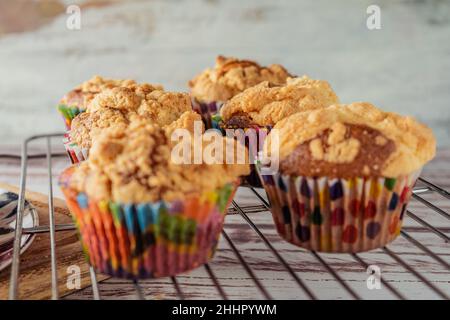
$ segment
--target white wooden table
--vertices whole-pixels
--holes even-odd
[[[318,299],[352,299],[352,295],[313,254],[285,242],[276,234],[270,213],[262,208],[262,204],[248,188],[240,188],[235,199],[266,238],[302,281]],[[243,259],[270,297],[277,299],[306,299],[310,298],[288,271],[239,213],[235,211],[227,216],[225,230]],[[259,299],[265,297],[228,243],[222,236],[216,255],[209,265],[217,280],[228,298],[237,299]],[[380,266],[384,280],[406,298],[415,299],[434,299],[440,297],[413,274],[380,249],[358,255],[368,264]],[[319,254],[323,261],[334,270],[346,286],[360,297],[366,299],[396,299],[395,295],[383,283],[380,290],[368,290],[366,283],[368,276],[366,269],[349,254]],[[418,271],[445,294],[450,296],[450,271],[412,244],[404,237],[400,236],[389,248],[408,265]],[[208,271],[203,266],[195,271],[175,277],[184,298],[193,299],[218,299],[222,298]],[[450,262],[449,244],[410,218],[406,217],[403,230],[441,257],[446,263]],[[450,191],[450,149],[439,150],[438,157],[426,167],[422,176]],[[181,296],[171,278],[147,280],[139,282],[146,299],[176,299]],[[130,280],[108,279],[100,282],[101,299],[133,299],[137,297],[135,288]],[[34,191],[47,192],[47,172],[45,158],[29,161],[27,187]],[[450,232],[450,221],[413,199],[409,209],[448,236]],[[20,163],[19,159],[10,159],[0,158],[0,181],[16,185],[19,181]],[[423,196],[447,212],[450,212],[450,201],[436,194]],[[67,299],[92,299],[92,288],[86,288],[63,297]],[[53,174],[55,179],[63,168],[70,164],[65,157],[56,157],[53,162]],[[18,153],[16,148],[3,148],[1,153]],[[57,144],[53,152],[63,152]],[[60,193],[55,186],[55,195],[59,197]],[[38,148],[30,153],[43,151]]]
[[[96,74],[108,77],[127,78],[162,84],[169,90],[187,91],[187,81],[203,69],[212,65],[216,55],[221,54],[253,59],[263,64],[281,63],[292,73],[329,81],[342,102],[369,101],[387,110],[414,116],[433,128],[440,144],[449,146],[450,98],[450,43],[450,2],[442,0],[413,1],[365,0],[334,1],[330,0],[246,0],[154,0],[150,1],[136,0],[37,0],[33,1],[0,1],[0,73],[5,76],[0,77],[0,132],[2,143],[16,144],[29,135],[64,128],[55,111],[56,102],[72,87]],[[69,4],[78,4],[81,9],[81,30],[68,30],[66,8]],[[375,4],[381,7],[381,30],[369,30],[366,25],[368,6]],[[2,34],[11,29],[23,31]]]

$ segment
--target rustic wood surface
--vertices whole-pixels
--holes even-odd
[[[235,199],[238,204],[242,206],[259,229],[310,290],[320,299],[351,299],[352,297],[315,256],[309,252],[298,248],[285,242],[276,234],[270,213],[266,211],[256,212],[262,210],[262,203],[246,188],[240,188]],[[235,210],[231,210],[226,219],[225,230],[253,272],[272,297],[278,299],[307,299],[308,297],[261,239]],[[226,240],[222,237],[216,255],[209,265],[229,299],[257,299],[264,298]],[[413,274],[387,255],[382,249],[358,255],[368,264],[381,267],[382,278],[408,299],[436,299],[440,297]],[[434,285],[446,294],[450,296],[450,271],[422,251],[402,236],[387,247],[407,264],[419,272]],[[364,299],[396,299],[384,283],[378,290],[369,290],[366,285],[368,275],[363,267],[348,254],[320,254],[321,258],[326,261],[348,286]],[[176,277],[184,297],[190,299],[213,299],[221,297],[206,269],[201,267],[196,270]],[[407,216],[403,230],[419,241],[449,264],[450,256],[449,244]],[[425,168],[422,176],[450,191],[450,149],[443,149],[438,152],[438,156]],[[101,299],[136,299],[137,295],[134,285],[129,281],[109,278],[100,282]],[[170,277],[161,279],[140,281],[146,299],[176,299],[180,297]],[[448,236],[450,232],[449,220],[431,210],[416,200],[412,200],[409,209]],[[27,185],[32,191],[47,192],[45,159],[30,160]],[[0,181],[18,185],[19,180],[19,161],[15,159],[0,159]],[[450,201],[433,193],[422,196],[450,213]],[[92,289],[88,287],[65,295],[64,299],[93,299]],[[62,169],[68,165],[68,160],[63,157],[58,157],[53,160],[53,174],[55,178]],[[9,148],[6,153],[15,153],[17,149]],[[31,152],[43,152],[38,147]],[[55,186],[55,194],[59,196],[59,192]],[[55,152],[61,151],[58,147],[54,147]],[[60,279],[62,286],[67,280]],[[64,231],[60,236],[66,238]]]
[[[51,298],[51,275],[50,252],[49,248],[50,238],[48,233],[37,234],[30,247],[22,254],[21,258],[19,284],[19,299],[47,299]],[[88,265],[83,255],[76,231],[56,232],[56,239],[58,275],[58,283],[59,293],[64,295],[70,292],[66,285],[69,266],[77,265],[80,269],[80,287],[82,288],[90,283]],[[40,225],[48,225],[48,196],[40,193],[32,192],[27,192],[26,197],[38,211]],[[64,201],[56,198],[54,202],[55,224],[71,223],[72,219],[69,212],[66,207]],[[8,290],[10,278],[10,266],[0,272],[0,299],[6,299],[8,294]],[[0,188],[18,193],[18,188],[8,185],[0,183]],[[100,280],[106,278],[100,275]]]

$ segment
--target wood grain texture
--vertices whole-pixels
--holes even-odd
[[[270,212],[262,210],[262,205],[248,189],[240,188],[235,199],[282,257],[292,268],[295,273],[319,299],[348,299],[353,298],[315,256],[284,241],[276,234]],[[261,239],[235,210],[230,210],[226,220],[225,230],[253,272],[272,297],[278,299],[308,299],[307,295]],[[228,243],[222,236],[216,255],[209,265],[229,299],[262,299],[262,295]],[[423,282],[380,249],[358,254],[366,263],[380,266],[382,273],[382,278],[408,299],[436,299],[440,297]],[[434,285],[450,296],[450,271],[410,242],[401,235],[388,247],[407,264],[419,272]],[[368,275],[365,268],[347,254],[319,254],[331,266],[348,286],[364,299],[396,299],[395,295],[383,283],[380,290],[369,290],[366,285]],[[193,271],[176,277],[185,298],[190,299],[221,299],[220,295],[204,266]],[[406,217],[403,230],[440,256],[446,263],[450,263],[450,244],[446,242],[412,219]],[[450,191],[450,149],[440,149],[436,158],[423,170],[423,176]],[[110,278],[100,282],[100,291],[102,299],[137,299],[135,286],[130,281]],[[179,299],[177,292],[170,278],[143,280],[140,284],[147,299]],[[412,200],[408,209],[450,237],[450,223],[448,219],[436,213],[416,200]],[[30,160],[28,186],[33,190],[47,192],[45,160]],[[18,184],[19,160],[0,160],[0,180]],[[433,192],[422,196],[450,213],[450,201]],[[93,299],[92,288],[87,288],[65,295],[64,299]],[[62,169],[68,165],[68,160],[64,157],[53,159],[55,178]],[[38,148],[32,152],[40,152]],[[18,151],[10,149],[8,152]]]
[[[43,233],[36,236],[32,244],[21,256],[19,284],[19,299],[47,299],[51,298],[51,290],[50,237],[48,233]],[[69,289],[66,285],[68,278],[67,267],[75,265],[80,268],[80,286],[83,288],[90,283],[88,266],[81,248],[76,231],[56,232],[56,251],[58,271],[58,286],[60,294],[63,295],[70,293],[73,289]],[[37,210],[39,215],[40,225],[48,225],[48,197],[42,194],[33,192],[27,192],[26,197]],[[71,223],[72,219],[69,212],[66,207],[64,201],[58,198],[54,199],[55,217],[55,224],[67,223]],[[0,299],[7,299],[10,278],[10,266],[0,273]],[[19,192],[16,187],[0,183],[0,188],[15,192]],[[100,277],[101,280],[106,277]]]

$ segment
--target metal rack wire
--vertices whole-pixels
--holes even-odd
[[[60,299],[58,290],[57,263],[55,248],[55,233],[74,229],[74,224],[55,224],[54,217],[52,175],[52,157],[51,138],[62,138],[63,134],[57,133],[30,137],[23,142],[21,157],[21,170],[19,200],[10,281],[9,299],[16,299],[18,295],[20,264],[19,254],[20,250],[20,240],[23,233],[50,233],[50,245],[52,278],[52,299]],[[37,140],[46,140],[46,153],[48,172],[49,225],[32,228],[22,228],[28,160],[30,156],[27,151],[30,143]],[[259,212],[267,212],[270,208],[269,204],[257,190],[250,188],[254,195],[259,201],[260,205],[243,206],[234,201],[228,210],[228,214],[239,214],[247,224],[257,235],[273,256],[290,276],[299,289],[310,299],[318,299],[317,295],[294,270],[288,262],[274,247],[268,239],[252,220],[248,214]],[[413,197],[424,205],[428,207],[432,213],[437,214],[450,221],[450,214],[421,196],[427,193],[434,193],[439,195],[444,199],[450,201],[450,193],[431,182],[419,177],[422,187],[414,188]],[[222,230],[223,237],[257,289],[265,299],[274,299],[270,291],[265,287],[243,255],[227,232]],[[383,252],[395,261],[442,299],[450,299],[448,294],[427,279],[423,271],[413,267],[388,247],[383,247]],[[340,287],[354,299],[361,299],[361,295],[351,287],[343,279],[333,264],[327,263],[320,253],[312,252],[310,253],[324,269],[339,283]],[[401,230],[401,236],[442,267],[442,271],[447,273],[450,279],[450,266],[439,254],[435,253],[405,230]],[[442,229],[434,226],[411,211],[407,210],[406,215],[417,222],[429,232],[435,234],[447,244],[450,239]],[[204,268],[222,299],[226,300],[228,297],[218,278],[209,264],[205,264]],[[99,283],[94,269],[90,266],[90,277],[94,299],[100,299]],[[408,299],[394,285],[381,278],[382,283],[397,299]],[[349,254],[355,263],[367,270],[369,264],[358,254]],[[179,299],[183,299],[185,295],[176,277],[171,277],[172,283]],[[146,299],[139,281],[133,281],[137,299]]]

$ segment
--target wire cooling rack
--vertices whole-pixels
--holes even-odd
[[[55,233],[75,229],[74,224],[55,224],[54,217],[52,174],[52,151],[51,142],[52,138],[62,138],[64,134],[57,133],[30,137],[23,142],[21,157],[21,174],[18,210],[10,279],[9,298],[15,300],[18,296],[20,265],[20,240],[23,232],[22,228],[28,161],[32,156],[28,154],[29,143],[36,141],[46,142],[46,152],[48,179],[49,225],[28,229],[26,233],[43,233],[48,232],[50,236],[50,243],[52,282],[52,299],[59,299],[57,276],[57,267]],[[228,215],[240,215],[248,226],[257,236],[280,266],[289,274],[294,286],[306,297],[312,299],[318,299],[314,286],[307,285],[301,275],[277,249],[252,219],[252,214],[266,212],[270,209],[269,204],[257,189],[250,188],[252,194],[259,203],[258,205],[245,206],[234,201],[228,211]],[[450,204],[450,193],[430,181],[419,178],[420,187],[416,187],[413,192],[413,198],[429,208],[429,215],[438,215],[446,220],[450,220],[450,215],[442,208]],[[384,255],[395,261],[399,267],[403,268],[420,283],[427,287],[442,299],[449,299],[449,293],[438,286],[427,278],[428,269],[414,267],[398,254],[387,246],[381,249]],[[223,230],[223,237],[239,263],[243,268],[262,297],[266,299],[272,299],[273,295],[254,270],[254,266],[247,261],[245,255],[232,238],[228,232]],[[446,279],[450,279],[450,267],[446,259],[448,254],[438,254],[404,228],[400,235],[423,254],[435,262],[439,267]],[[354,299],[361,299],[361,295],[343,278],[335,264],[331,263],[320,253],[311,251],[311,255],[328,273],[348,295]],[[450,241],[447,228],[436,227],[430,221],[407,209],[406,216],[418,223],[423,231],[435,235],[446,247]],[[205,263],[204,269],[215,287],[219,296],[224,300],[228,299],[226,291],[210,265]],[[404,292],[400,292],[393,282],[388,282],[382,276],[380,281],[390,293],[398,299],[408,299]],[[90,266],[90,276],[93,298],[102,299],[95,271]],[[366,270],[370,265],[361,254],[349,254],[353,262]],[[179,299],[184,299],[186,296],[176,276],[170,279]],[[133,285],[137,299],[146,299],[145,293],[139,281],[134,281]],[[433,194],[441,197],[445,205],[433,203],[425,198],[424,194]],[[299,252],[304,250],[297,248]]]

